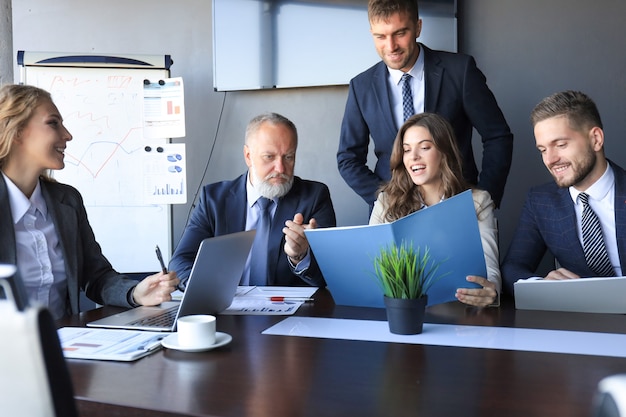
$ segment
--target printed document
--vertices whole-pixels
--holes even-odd
[[[64,356],[67,358],[108,360],[117,361],[132,361],[148,355],[161,347],[161,340],[171,334],[164,332],[155,332],[115,329],[76,327],[64,327],[57,330]]]

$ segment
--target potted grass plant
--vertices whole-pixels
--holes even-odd
[[[427,292],[434,283],[443,276],[437,273],[441,262],[432,259],[428,247],[422,249],[418,247],[414,249],[412,242],[408,243],[404,241],[400,245],[392,244],[382,248],[374,260],[374,273],[384,293],[384,299],[390,331],[397,334],[417,334],[422,332],[425,310],[428,300]]]

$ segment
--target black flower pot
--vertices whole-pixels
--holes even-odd
[[[425,313],[425,309],[427,304],[427,296],[416,299],[407,299],[391,298],[384,295],[384,300],[389,327],[391,333],[407,335],[412,334],[418,334],[422,332]]]

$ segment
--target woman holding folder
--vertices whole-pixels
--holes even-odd
[[[422,113],[410,117],[400,129],[394,142],[390,162],[392,174],[391,180],[381,188],[370,218],[370,225],[394,221],[421,209],[435,204],[471,188],[465,181],[462,172],[460,155],[451,126],[443,117],[432,113]],[[465,304],[482,307],[499,305],[499,297],[501,285],[497,239],[497,225],[494,213],[494,204],[488,192],[473,188],[472,192],[487,269],[487,277],[468,276],[467,281],[479,284],[483,288],[458,288],[455,297]]]
[[[138,282],[116,272],[102,253],[88,221],[81,195],[75,188],[54,181],[50,176],[50,171],[64,168],[65,147],[72,137],[63,124],[63,120],[49,93],[36,87],[23,85],[6,85],[0,88],[0,262],[17,265],[17,278],[21,280],[30,301],[48,307],[55,318],[80,313],[79,294],[83,289],[89,298],[98,303],[130,307],[140,305],[155,305],[171,299],[171,293],[179,282],[175,273],[158,273]]]

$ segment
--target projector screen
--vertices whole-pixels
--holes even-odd
[[[337,85],[347,85],[350,79],[380,60],[375,50],[369,30],[369,22],[367,16],[367,0],[213,0],[213,64],[214,90],[223,91]],[[420,15],[423,21],[422,32],[418,40],[433,49],[457,52],[457,33],[456,0],[419,1]]]

